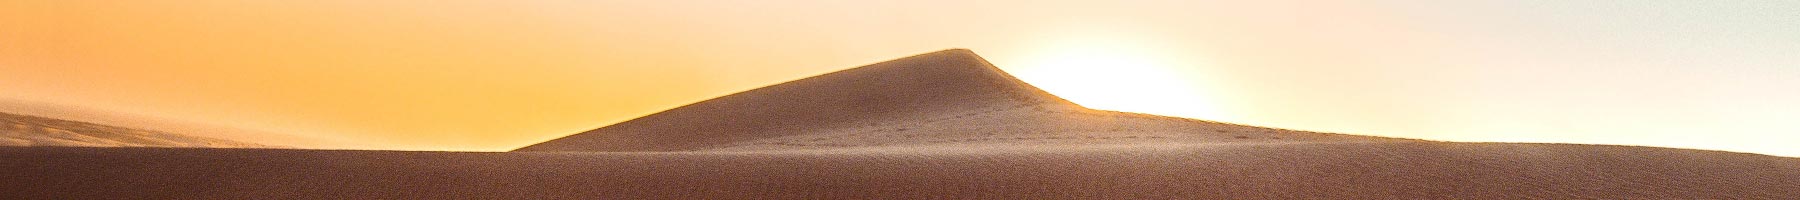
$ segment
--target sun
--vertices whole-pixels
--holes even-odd
[[[1201,76],[1192,67],[1175,63],[1175,59],[1160,57],[1150,49],[1126,43],[1111,43],[1100,41],[1091,41],[1045,48],[1021,58],[1008,70],[1018,78],[1042,89],[1089,108],[1214,120],[1225,120],[1226,114],[1215,108],[1216,104],[1199,82]]]

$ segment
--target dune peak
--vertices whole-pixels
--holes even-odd
[[[1018,80],[967,49],[950,49],[892,60],[760,88],[696,103],[601,128],[522,148],[514,151],[565,151],[612,152],[786,149],[917,146],[1071,145],[1158,143],[1219,143],[1341,140],[1380,140],[1385,138],[1360,137],[1265,128],[1170,117],[1087,109]]]
[[[655,150],[680,150],[749,139],[786,136],[816,130],[851,128],[890,121],[904,121],[937,113],[976,109],[998,105],[1037,105],[1067,107],[1079,106],[1031,86],[1014,78],[967,49],[949,49],[882,62],[755,89],[688,105],[602,128],[519,149],[525,151]]]

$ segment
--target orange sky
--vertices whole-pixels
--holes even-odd
[[[1716,149],[1800,156],[1791,143],[1799,140],[1800,82],[1797,17],[1786,13],[1800,6],[1780,3],[1654,1],[1628,4],[1497,1],[1439,2],[1435,1],[1073,2],[1041,1],[390,1],[36,1],[0,1],[0,92],[0,98],[48,102],[375,144],[366,148],[437,150],[507,150],[725,94],[898,57],[948,48],[970,48],[1029,82],[1088,106],[1290,128],[1444,140],[1603,143]]]

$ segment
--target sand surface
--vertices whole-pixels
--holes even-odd
[[[1288,130],[1083,108],[1018,81],[967,50],[947,50],[865,66],[722,97],[508,152],[479,153],[246,149],[31,147],[0,147],[0,199],[148,198],[153,199],[483,199],[726,198],[844,199],[880,198],[991,199],[1065,199],[1069,198],[1190,199],[1782,199],[1800,196],[1800,158],[1714,151],[1640,147],[1559,144],[1453,143]]]
[[[695,198],[1047,198],[1356,199],[1431,198],[1515,199],[1526,198],[1567,199],[1784,199],[1800,195],[1800,159],[1723,152],[1634,147],[1534,144],[1396,143],[1317,144],[1056,148],[898,149],[814,151],[637,153],[474,153],[287,150],[64,148],[0,148],[0,198],[118,198],[190,199],[203,198],[406,199],[431,198],[488,199]]]

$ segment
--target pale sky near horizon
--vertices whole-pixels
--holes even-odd
[[[379,149],[496,151],[515,148],[730,93],[895,58],[949,48],[970,48],[1021,79],[1087,106],[1284,128],[1453,141],[1542,142],[1636,145],[1712,149],[1800,157],[1800,69],[1800,1],[1452,1],[1402,0],[1350,1],[716,1],[219,1],[92,1],[0,0],[0,98],[48,102],[272,131],[369,142]]]

